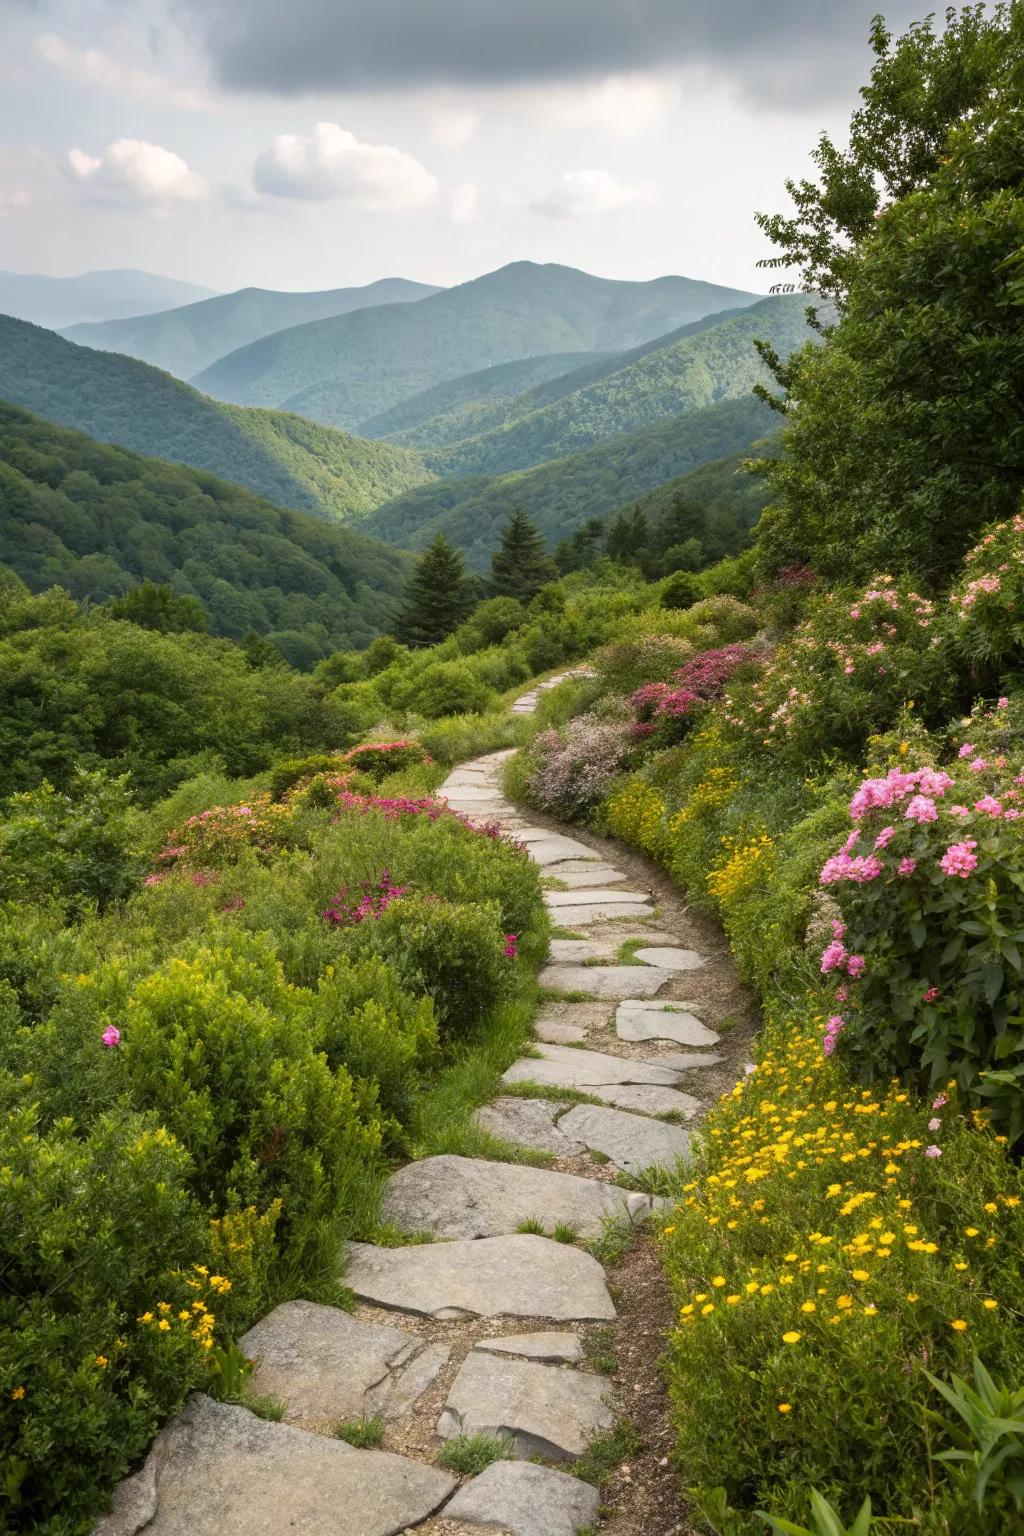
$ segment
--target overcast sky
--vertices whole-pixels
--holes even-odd
[[[563,262],[612,277],[645,278],[671,272],[762,290],[773,280],[754,266],[766,248],[752,221],[753,210],[784,207],[783,179],[808,170],[807,153],[821,128],[841,136],[870,63],[867,26],[883,0],[0,0],[0,268],[64,275],[95,268],[140,267],[226,290],[248,284],[289,289],[328,288],[395,276],[452,284],[516,259]],[[898,28],[928,8],[901,0],[884,11]]]

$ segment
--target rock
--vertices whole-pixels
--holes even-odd
[[[594,1085],[587,1090],[591,1095],[619,1108],[644,1114],[657,1116],[675,1112],[690,1119],[704,1108],[700,1100],[689,1094],[665,1087],[640,1085]]]
[[[618,1109],[578,1104],[564,1116],[560,1124],[565,1134],[608,1156],[616,1167],[633,1175],[648,1167],[672,1167],[680,1159],[688,1157],[691,1144],[687,1132],[680,1127],[638,1115],[625,1113]]]
[[[242,1407],[217,1403],[200,1394],[157,1436],[143,1471],[115,1490],[113,1511],[94,1528],[93,1536],[133,1536],[144,1527],[147,1536],[279,1536],[290,1529],[308,1536],[391,1536],[428,1518],[449,1496],[457,1480],[437,1469],[388,1452],[356,1450],[343,1442],[258,1418]]]
[[[671,1003],[659,1004],[635,998],[622,1001],[616,1011],[615,1024],[617,1036],[625,1041],[641,1041],[655,1039],[667,1039],[683,1045],[700,1046],[716,1044],[720,1037],[681,1005]]]
[[[681,1072],[691,1071],[713,1066],[722,1062],[725,1058],[719,1054],[681,1051],[668,1053],[657,1058],[659,1063]]]
[[[575,907],[570,909],[559,909],[561,916],[575,928],[585,927],[595,923],[616,920],[653,918],[655,914],[654,907],[646,904],[605,901],[591,905]],[[552,914],[558,916],[558,912]]]
[[[602,1182],[531,1166],[442,1155],[407,1164],[389,1179],[382,1207],[382,1217],[408,1232],[426,1231],[448,1239],[483,1238],[515,1233],[524,1222],[539,1221],[549,1231],[559,1222],[572,1226],[583,1236],[598,1236],[606,1220],[640,1220],[651,1211],[650,1197]]]
[[[486,801],[492,801],[502,799],[499,786],[494,782],[477,785],[463,785],[453,787],[450,794],[447,785],[444,792],[449,801],[456,799],[463,802]],[[504,801],[507,809],[511,812],[513,807]]]
[[[583,860],[573,860],[559,866],[557,877],[569,889],[582,889],[625,881],[629,877],[624,873],[605,863],[595,862],[588,868]]]
[[[606,1379],[570,1369],[554,1369],[547,1365],[501,1357],[474,1349],[467,1357],[452,1385],[436,1430],[445,1440],[459,1434],[510,1437],[517,1457],[524,1459],[538,1456],[555,1460],[570,1460],[581,1454],[592,1440],[613,1428],[617,1418],[604,1399],[610,1388]]]
[[[513,1144],[547,1151],[559,1156],[574,1156],[583,1150],[582,1145],[565,1137],[557,1127],[556,1120],[569,1105],[548,1100],[534,1100],[512,1097],[502,1097],[477,1110],[475,1120],[484,1130]]]
[[[677,972],[693,971],[702,968],[707,961],[695,951],[674,946],[653,946],[637,950],[634,955],[642,963]]]
[[[451,1350],[449,1346],[440,1343],[428,1345],[406,1366],[392,1386],[382,1406],[377,1410],[385,1419],[394,1421],[402,1418],[411,1411],[415,1403],[432,1384],[450,1358]]]
[[[585,960],[607,958],[610,946],[597,940],[583,939],[551,939],[550,944],[550,958],[555,963],[579,963]]]
[[[445,1509],[445,1516],[475,1526],[498,1528],[517,1536],[577,1536],[578,1531],[597,1525],[600,1497],[596,1488],[555,1469],[523,1462],[500,1461],[491,1464],[484,1472],[464,1485]]]
[[[628,903],[642,903],[650,901],[650,892],[608,889],[598,889],[567,890],[549,889],[544,892],[544,901],[552,908],[583,906],[606,901]]]
[[[569,964],[551,964],[540,973],[539,984],[547,989],[564,993],[584,991],[598,997],[613,1000],[632,996],[637,993],[651,997],[671,979],[671,973],[659,971],[653,968],[625,965],[585,966]]]
[[[494,1238],[393,1248],[350,1243],[345,1281],[359,1298],[379,1306],[440,1318],[508,1316],[566,1321],[609,1320],[616,1316],[601,1267],[592,1256],[575,1247],[538,1236],[518,1234]]]
[[[534,1021],[534,1028],[537,1038],[543,1042],[567,1045],[583,1042],[586,1038],[586,1028],[568,1021],[541,1017]]]
[[[480,1340],[474,1348],[487,1352],[514,1356],[550,1364],[576,1364],[582,1359],[582,1345],[578,1335],[571,1332],[538,1332],[518,1335],[506,1335]]]
[[[555,865],[562,860],[586,857],[592,852],[584,844],[566,835],[544,831],[539,835],[529,836],[525,834],[531,831],[535,834],[541,829],[521,829],[517,835],[519,841],[526,843],[531,859],[543,866]]]
[[[285,1421],[309,1428],[332,1430],[340,1422],[384,1411],[402,1370],[422,1349],[422,1340],[398,1329],[362,1321],[338,1309],[296,1299],[278,1306],[238,1340],[243,1352],[258,1363],[249,1384],[256,1394],[276,1397],[285,1404]]]
[[[672,1086],[677,1083],[679,1074],[674,1070],[653,1062],[636,1061],[599,1052],[551,1044],[538,1045],[539,1056],[517,1060],[502,1076],[505,1083],[530,1082],[548,1086],[574,1088],[587,1091],[593,1086],[624,1084]]]

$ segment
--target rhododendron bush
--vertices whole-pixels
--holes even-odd
[[[670,683],[648,682],[630,696],[628,704],[636,717],[630,733],[637,739],[657,734],[665,743],[681,738],[700,704],[718,697],[733,674],[746,662],[759,659],[767,653],[743,644],[733,644],[700,652],[675,671]]]
[[[608,788],[628,753],[630,743],[624,721],[587,714],[574,719],[564,730],[550,730],[539,735],[533,744],[528,782],[529,793],[542,807],[567,815],[583,815],[596,804]]]
[[[820,880],[837,902],[841,915],[820,958],[820,970],[835,983],[835,1006],[824,1031],[823,1049],[847,1056],[866,1075],[910,1074],[926,1088],[955,1076],[969,1101],[990,1106],[994,1121],[1014,1140],[1024,1132],[1024,778],[1003,755],[990,760],[966,739],[947,768],[891,768],[886,775],[865,779],[850,801],[851,830],[844,844],[823,865]]]
[[[975,665],[997,663],[1018,652],[1024,642],[1024,515],[1019,514],[987,530],[977,545],[965,557],[965,575],[949,596],[953,644],[960,653]]]

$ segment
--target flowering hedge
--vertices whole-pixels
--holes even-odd
[[[400,772],[414,766],[430,766],[433,760],[422,745],[417,741],[407,738],[386,742],[375,741],[358,745],[350,749],[342,756],[344,761],[360,772],[365,773],[378,780],[389,774]]]
[[[633,693],[627,702],[635,717],[630,734],[637,739],[657,733],[665,742],[681,738],[689,721],[700,704],[719,696],[729,679],[744,663],[767,654],[744,644],[734,644],[700,652],[675,671],[671,683],[649,682]]]
[[[978,543],[965,557],[965,576],[949,595],[953,645],[973,664],[997,663],[1019,652],[1024,640],[1024,515],[1018,515],[989,529]]]
[[[582,816],[593,808],[608,788],[629,750],[629,740],[623,721],[582,714],[562,730],[548,730],[535,738],[530,755],[530,768],[527,781],[530,795],[545,809],[569,816]]]

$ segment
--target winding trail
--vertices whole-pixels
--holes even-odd
[[[282,1424],[198,1394],[158,1438],[142,1471],[122,1484],[97,1536],[255,1536],[392,1536],[414,1529],[426,1536],[572,1536],[599,1525],[598,1490],[561,1469],[613,1429],[621,1412],[647,1411],[657,1444],[642,1479],[621,1467],[608,1530],[614,1536],[666,1536],[682,1529],[661,1386],[654,1365],[664,1342],[663,1282],[648,1263],[647,1289],[658,1293],[662,1316],[633,1321],[615,1382],[606,1374],[612,1329],[635,1298],[620,1274],[613,1292],[599,1257],[614,1263],[632,1229],[662,1203],[644,1189],[646,1169],[670,1168],[689,1151],[689,1127],[734,1075],[744,1044],[743,998],[717,932],[693,917],[667,879],[644,859],[543,817],[531,822],[502,794],[502,769],[511,752],[497,752],[455,768],[440,790],[452,808],[501,825],[541,866],[554,933],[533,1051],[508,1067],[498,1097],[477,1112],[478,1125],[524,1160],[436,1156],[406,1165],[389,1179],[381,1218],[402,1233],[434,1240],[391,1247],[351,1243],[345,1280],[359,1300],[355,1314],[299,1300],[280,1305],[239,1341],[257,1365],[249,1387],[286,1405]],[[435,1464],[442,1440],[474,1435],[504,1436],[512,1456],[463,1481]],[[382,1425],[381,1449],[357,1449],[333,1436],[340,1422],[374,1418]],[[515,701],[513,713],[532,713],[540,688]],[[628,1404],[622,1391],[631,1356],[633,1384]]]

